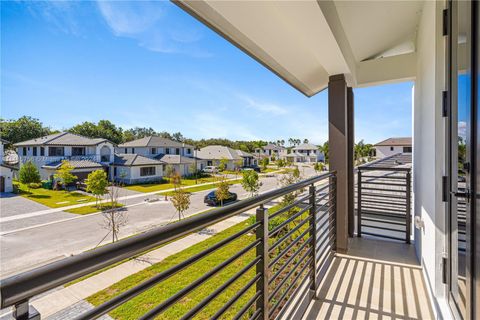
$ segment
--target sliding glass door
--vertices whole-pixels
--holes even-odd
[[[454,313],[458,318],[467,319],[478,319],[475,300],[476,295],[475,284],[475,267],[478,267],[475,242],[477,241],[476,222],[476,190],[480,190],[476,186],[476,181],[480,181],[478,174],[477,155],[479,148],[477,136],[478,132],[477,109],[478,82],[477,78],[479,60],[477,46],[478,27],[477,22],[477,4],[469,1],[450,1],[449,4],[448,79],[450,110],[448,117],[448,133],[449,194],[447,222],[448,230],[448,270],[447,279],[449,303]]]

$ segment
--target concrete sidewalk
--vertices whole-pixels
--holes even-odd
[[[51,293],[32,301],[32,305],[38,310],[43,318],[50,316],[78,304],[88,297],[116,283],[125,278],[165,259],[169,256],[175,254],[220,232],[230,227],[248,219],[249,216],[255,214],[255,210],[251,210],[242,214],[227,219],[200,231],[168,244],[158,249],[152,251],[133,260],[128,261],[70,286],[59,289]]]

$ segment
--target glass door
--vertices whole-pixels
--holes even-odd
[[[451,104],[449,119],[449,142],[450,194],[448,222],[449,228],[449,302],[460,318],[466,319],[470,313],[466,311],[470,305],[468,301],[469,279],[468,274],[470,259],[468,240],[470,233],[468,229],[471,216],[472,208],[470,200],[472,176],[472,88],[471,65],[471,3],[467,1],[454,1],[449,3],[451,16],[449,38],[449,77]]]

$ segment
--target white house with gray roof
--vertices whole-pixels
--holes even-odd
[[[13,144],[18,153],[20,168],[25,162],[30,161],[36,165],[39,170],[42,179],[51,179],[55,172],[61,164],[62,160],[68,160],[74,168],[72,172],[81,180],[85,179],[89,173],[95,170],[102,169],[108,170],[109,166],[114,161],[114,144],[106,139],[100,138],[90,138],[67,132],[61,132]]]
[[[304,143],[292,148],[291,153],[284,156],[288,161],[295,162],[302,162],[313,163],[321,161],[324,161],[324,154],[320,151],[316,145],[311,144],[307,143]]]
[[[149,183],[159,182],[163,179],[165,162],[138,154],[115,154],[114,160],[111,166],[111,178],[126,184]]]
[[[237,163],[242,162],[243,164],[244,158],[238,154],[237,150],[235,150],[229,147],[217,145],[211,145],[213,146],[208,146],[200,149],[197,153],[197,157],[201,159],[206,161],[206,166],[219,166],[222,159],[226,159],[227,163],[226,170],[234,170],[238,167]]]
[[[206,165],[206,162],[194,157],[194,146],[157,136],[149,136],[143,138],[131,141],[118,145],[116,149],[116,153],[129,154],[137,154],[146,157],[162,161],[165,165],[171,165],[176,172],[183,176],[193,174],[192,165],[196,163],[198,171]]]
[[[0,157],[1,155],[0,162],[0,192],[12,192],[13,190],[13,180],[14,172],[16,168],[3,162],[4,154],[4,145],[9,143],[5,140],[0,138]]]
[[[264,157],[279,159],[283,157],[287,154],[287,149],[284,147],[271,143],[270,143],[260,148],[256,148],[255,151],[255,156],[258,158],[266,158]]]

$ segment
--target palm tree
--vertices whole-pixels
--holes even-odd
[[[306,139],[306,137],[303,141],[304,144],[308,144],[309,143],[309,139]]]
[[[288,141],[290,146],[294,145],[294,139],[293,138],[289,138]]]

